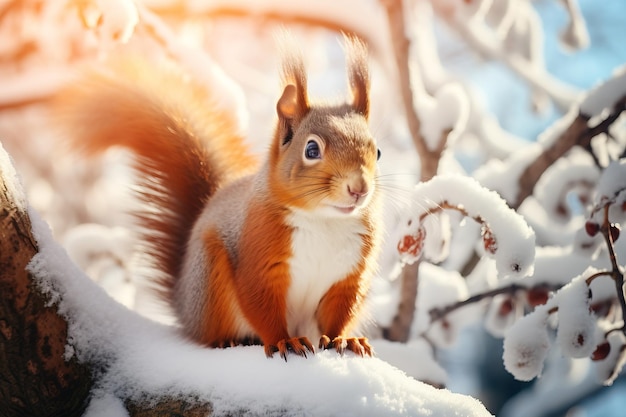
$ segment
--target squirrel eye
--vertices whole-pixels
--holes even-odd
[[[381,156],[381,151],[379,147],[377,150],[377,160],[379,160]]]
[[[310,160],[315,159],[321,159],[321,151],[319,145],[316,141],[312,140],[309,140],[306,145],[305,150],[305,157]]]

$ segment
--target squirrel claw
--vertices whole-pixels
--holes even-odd
[[[307,357],[307,351],[314,354],[315,351],[313,346],[307,337],[296,337],[292,338],[279,340],[275,345],[267,344],[265,346],[265,352],[267,357],[273,357],[274,353],[278,352],[282,358],[286,361],[288,352],[294,353],[300,356]]]
[[[373,349],[366,337],[359,337],[361,338],[353,337],[346,338],[339,336],[331,340],[327,335],[323,335],[320,339],[319,344],[319,349],[329,349],[334,348],[341,356],[347,350],[351,351],[360,356],[373,356]]]

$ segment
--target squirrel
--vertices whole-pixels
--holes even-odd
[[[138,192],[147,209],[132,213],[138,218],[142,247],[153,268],[161,273],[155,284],[175,314],[184,335],[207,347],[223,347],[262,342],[267,357],[316,353],[311,340],[319,340],[318,348],[373,356],[372,348],[365,337],[356,337],[351,334],[362,319],[364,302],[372,279],[381,238],[381,192],[377,186],[379,150],[368,125],[370,103],[367,46],[356,38],[345,36],[347,69],[351,94],[347,102],[336,104],[310,102],[307,91],[307,76],[300,52],[287,50],[282,67],[283,91],[276,105],[277,123],[265,162],[259,165],[236,127],[233,116],[220,109],[205,88],[178,73],[146,67],[145,63],[120,63],[110,71],[95,71],[63,89],[55,101],[56,117],[62,121],[71,146],[92,157],[115,145],[128,148],[134,155],[133,167],[137,174]]]

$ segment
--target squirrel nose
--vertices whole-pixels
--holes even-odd
[[[361,180],[362,181],[352,184],[348,184],[347,187],[348,192],[351,197],[358,201],[361,197],[365,196],[368,192],[369,191],[366,183]]]

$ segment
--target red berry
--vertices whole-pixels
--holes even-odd
[[[424,227],[420,226],[417,231],[416,235],[405,235],[400,241],[397,246],[397,250],[401,253],[406,253],[414,257],[419,257],[422,251],[426,234]]]
[[[513,300],[510,298],[506,298],[500,305],[498,312],[498,316],[504,317],[508,315],[513,311],[514,307]]]
[[[526,294],[528,304],[532,307],[545,304],[549,297],[549,290],[545,287],[535,287],[528,290]]]
[[[600,302],[591,304],[590,307],[591,311],[598,317],[604,317],[608,316],[611,312],[612,310],[613,304],[612,300],[605,300]]]
[[[491,230],[484,226],[482,230],[482,235],[483,243],[485,251],[492,254],[496,253],[498,247],[497,245],[497,241]]]
[[[602,360],[606,358],[610,352],[611,348],[610,344],[606,341],[597,346],[593,353],[592,352],[591,358],[593,361],[597,361]]]
[[[619,238],[620,234],[621,227],[619,223],[612,223],[610,226],[609,230],[612,241],[614,242]]]
[[[599,232],[600,228],[599,224],[590,220],[585,223],[585,229],[588,235],[592,237],[596,235]]]

